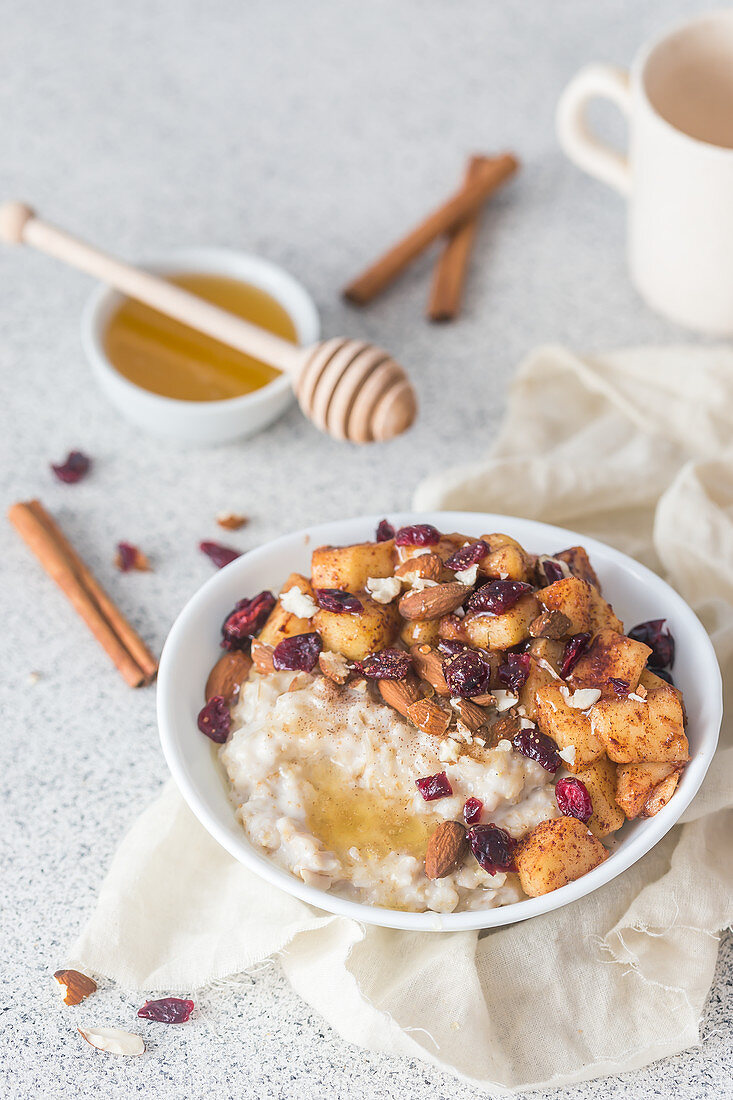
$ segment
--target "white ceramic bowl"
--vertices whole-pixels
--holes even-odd
[[[235,601],[267,587],[276,590],[292,570],[309,574],[312,547],[324,544],[345,544],[372,538],[379,517],[360,518],[318,526],[281,537],[245,555],[214,575],[190,600],[173,625],[162,654],[158,680],[158,720],[163,751],[177,785],[197,818],[230,854],[265,879],[315,907],[368,923],[410,930],[464,930],[505,925],[556,909],[589,893],[616,877],[655,845],[675,823],[698,790],[715,751],[722,714],[722,680],[713,647],[700,621],[677,593],[650,570],[604,544],[558,527],[500,515],[446,512],[390,515],[395,526],[425,521],[445,530],[475,535],[498,530],[516,537],[530,552],[552,552],[580,543],[586,547],[609,600],[628,626],[652,618],[665,618],[676,639],[675,681],[683,691],[688,716],[691,759],[670,802],[653,818],[626,823],[616,836],[611,856],[587,875],[547,895],[488,910],[445,914],[401,912],[353,902],[311,887],[275,865],[249,843],[229,801],[226,777],[210,741],[199,732],[196,722],[208,673],[220,653],[220,625]]]
[[[241,397],[209,402],[182,401],[152,393],[132,383],[117,371],[104,351],[103,336],[109,318],[124,296],[102,285],[90,297],[82,314],[81,332],[84,351],[103,390],[126,418],[150,432],[181,443],[205,446],[216,445],[252,435],[262,429],[283,413],[294,399],[290,378],[283,373],[262,388]],[[190,248],[177,250],[141,266],[157,274],[170,275],[192,272],[228,276],[254,285],[267,292],[281,304],[294,322],[299,345],[309,345],[318,339],[320,331],[319,317],[313,300],[301,284],[281,268],[257,256],[221,248]]]

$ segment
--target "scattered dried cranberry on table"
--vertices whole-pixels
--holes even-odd
[[[137,1013],[138,1017],[165,1023],[182,1023],[188,1020],[195,1006],[193,1000],[171,997],[167,997],[151,1001],[147,1000]]]
[[[56,477],[61,481],[68,484],[77,483],[85,477],[91,468],[91,460],[83,452],[77,451],[71,451],[63,463],[59,464],[51,464],[51,468]]]
[[[199,545],[199,549],[210,558],[210,559],[218,568],[222,568],[241,556],[241,552],[233,548],[227,547],[212,541],[202,541]]]

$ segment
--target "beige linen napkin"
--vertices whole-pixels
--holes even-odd
[[[370,927],[321,913],[263,883],[221,850],[196,821],[171,785],[134,825],[112,863],[95,911],[74,949],[76,964],[145,991],[189,991],[242,971],[276,952],[294,988],[346,1039],[369,1048],[424,1058],[493,1091],[569,1083],[636,1067],[698,1043],[701,1010],[712,980],[719,932],[733,920],[733,739],[730,719],[725,719],[719,751],[703,787],[679,825],[646,857],[604,888],[557,912],[489,933],[413,934]],[[694,606],[714,638],[728,694],[733,686],[733,451],[733,351],[716,349],[640,349],[583,360],[557,347],[535,351],[521,367],[512,388],[506,418],[491,453],[470,466],[432,477],[416,492],[416,507],[494,510],[563,524],[608,541],[662,571]]]

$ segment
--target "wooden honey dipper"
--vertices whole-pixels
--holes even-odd
[[[184,324],[290,375],[302,412],[322,430],[339,439],[360,443],[389,440],[406,430],[415,419],[417,404],[414,390],[403,369],[383,350],[357,339],[334,338],[301,348],[148,272],[110,256],[37,217],[28,205],[14,201],[0,205],[0,238],[8,243],[29,245],[99,279],[123,293]]]

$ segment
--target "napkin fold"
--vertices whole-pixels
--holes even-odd
[[[367,926],[313,909],[262,881],[230,857],[200,826],[171,784],[132,827],[114,858],[94,912],[73,950],[75,964],[144,991],[189,991],[238,973],[276,953],[294,989],[347,1040],[368,1048],[425,1059],[492,1092],[570,1083],[635,1068],[698,1043],[701,1011],[712,981],[720,932],[733,921],[733,722],[725,717],[720,747],[701,790],[676,827],[647,855],[613,882],[562,910],[487,933],[415,934]],[[693,606],[714,639],[729,703],[733,682],[733,354],[728,348],[645,348],[583,358],[558,347],[534,350],[520,367],[511,389],[505,420],[490,452],[474,463],[430,477],[417,490],[414,507],[504,512],[568,526],[617,546],[663,574]]]

